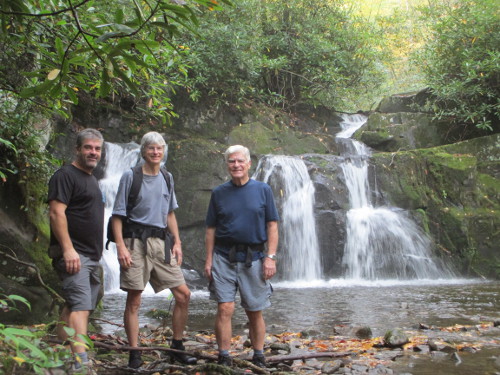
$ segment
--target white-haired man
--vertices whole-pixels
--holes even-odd
[[[205,244],[206,250],[205,273],[210,281],[211,296],[218,302],[215,330],[219,353],[218,364],[232,366],[232,359],[229,352],[232,333],[231,322],[235,307],[235,299],[238,289],[241,297],[241,304],[245,311],[250,323],[249,333],[254,351],[253,363],[260,367],[265,367],[264,344],[266,329],[262,311],[270,306],[270,299],[272,288],[269,281],[276,273],[276,254],[278,243],[278,223],[279,218],[270,186],[250,178],[249,173],[251,162],[249,150],[242,145],[235,145],[228,148],[224,155],[231,180],[219,186],[213,190],[207,214]],[[267,243],[267,252],[264,251]]]
[[[173,338],[171,348],[179,350],[185,350],[182,339],[187,320],[190,291],[186,283],[181,270],[183,255],[177,222],[174,210],[178,207],[173,186],[173,179],[170,173],[164,174],[160,169],[166,146],[164,138],[158,132],[149,132],[142,137],[140,148],[144,163],[138,170],[142,181],[139,192],[132,207],[128,206],[134,173],[132,169],[125,172],[121,178],[112,215],[112,224],[120,267],[120,287],[127,292],[127,297],[124,318],[125,329],[130,346],[138,347],[139,322],[138,314],[141,303],[141,294],[149,281],[156,293],[168,288],[173,294],[175,301],[172,319]],[[130,350],[129,367],[138,368],[143,364],[140,350]],[[196,364],[196,358],[183,353],[174,353],[173,357],[185,364]],[[173,239],[173,248],[169,244],[168,231]]]

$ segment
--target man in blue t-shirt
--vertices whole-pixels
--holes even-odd
[[[239,289],[242,304],[250,323],[250,337],[254,351],[253,363],[260,367],[266,367],[266,361],[263,353],[266,328],[262,311],[271,305],[269,299],[272,293],[272,288],[269,281],[276,273],[276,254],[278,243],[278,223],[279,217],[270,186],[262,182],[250,179],[249,174],[251,163],[249,150],[240,144],[228,148],[224,154],[231,180],[217,187],[213,190],[206,218],[206,236],[205,240],[206,252],[205,273],[210,282],[211,297],[218,302],[215,330],[219,353],[218,363],[231,367],[232,361],[229,352],[232,333],[231,324],[236,294]],[[263,251],[267,242],[267,253]]]

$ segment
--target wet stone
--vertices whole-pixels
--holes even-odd
[[[279,351],[289,353],[291,350],[290,345],[286,343],[274,343],[270,345],[270,348],[272,351],[281,352]]]
[[[394,371],[386,367],[381,365],[377,365],[375,368],[371,369],[368,371],[368,375],[393,375],[394,373]]]
[[[430,352],[430,349],[428,345],[418,345],[413,348],[413,350],[416,352],[422,353],[426,354]]]
[[[400,347],[409,342],[409,339],[405,332],[401,329],[400,328],[396,328],[387,332],[384,337],[384,343],[389,347]]]
[[[334,360],[336,361],[328,361],[324,363],[321,369],[322,373],[327,374],[333,374],[341,368],[343,364],[342,361],[338,360]]]

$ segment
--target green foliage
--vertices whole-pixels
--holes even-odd
[[[70,105],[78,103],[80,92],[90,93],[98,98],[111,98],[115,95],[126,95],[134,98],[134,104],[156,115],[159,120],[166,122],[173,113],[169,98],[175,87],[178,74],[182,76],[185,68],[180,60],[181,51],[170,40],[184,28],[193,32],[197,24],[197,14],[202,8],[215,9],[221,8],[215,0],[167,1],[146,2],[134,0],[105,1],[87,0],[74,4],[58,0],[3,0],[0,12],[0,53],[0,89],[13,93],[16,97],[33,99],[38,104],[58,112],[62,116],[68,116]],[[160,67],[163,75],[157,74]]]
[[[49,125],[48,121],[36,118],[33,111],[33,104],[26,100],[15,101],[8,95],[0,98],[0,140],[0,153],[4,156],[0,160],[0,176],[4,181],[14,176],[22,191],[25,198],[25,204],[19,208],[25,211],[29,211],[33,218],[40,219],[45,216],[45,212],[41,212],[41,203],[45,201],[48,178],[54,170],[54,166],[59,164],[58,160],[53,157],[45,148],[44,140],[50,132],[46,129]]]
[[[437,117],[452,119],[459,125],[472,125],[480,129],[500,131],[500,3],[495,0],[471,0],[455,1],[450,0],[442,2],[432,1],[429,6],[421,9],[426,25],[430,30],[425,45],[416,60],[421,64],[429,86],[433,88],[436,99],[428,107],[435,112]]]
[[[0,323],[0,370],[3,374],[30,371],[39,374],[45,374],[44,369],[57,367],[64,365],[64,360],[72,357],[71,351],[67,350],[63,345],[50,346],[43,341],[40,336],[44,334],[33,329],[12,327],[6,326]],[[22,297],[14,295],[0,297],[0,307],[3,311],[16,310],[15,305],[17,301],[30,307],[29,302]]]
[[[284,0],[243,0],[236,3],[234,7],[225,9],[214,17],[208,14],[200,18],[203,39],[184,38],[180,41],[191,49],[188,57],[189,75],[186,82],[193,100],[209,95],[223,102],[236,102],[248,98],[286,107],[301,103],[333,105],[344,105],[360,90],[369,90],[380,84],[381,76],[377,66],[384,55],[376,44],[376,34],[371,24],[357,18],[341,0],[322,1]]]

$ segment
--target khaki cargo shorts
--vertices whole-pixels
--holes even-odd
[[[176,259],[172,256],[169,264],[165,263],[165,244],[164,240],[157,238],[147,238],[147,253],[142,240],[138,239],[125,238],[124,241],[131,254],[132,264],[129,269],[120,268],[120,288],[123,290],[144,290],[148,282],[150,283],[156,293],[166,289],[174,288],[185,284],[185,280],[181,269],[177,264]]]

